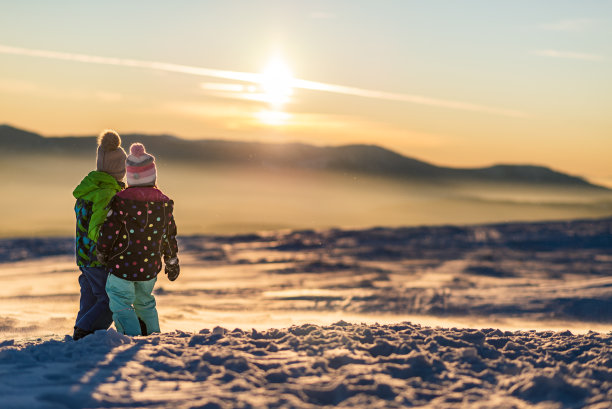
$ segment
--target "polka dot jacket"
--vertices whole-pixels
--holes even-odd
[[[166,261],[177,256],[178,250],[176,238],[177,230],[173,215],[173,202],[158,189],[154,187],[130,187],[114,196],[110,202],[107,217],[101,229],[97,243],[97,251],[107,256],[107,268],[110,273],[120,278],[132,281],[147,281],[157,276],[162,267],[162,258]]]

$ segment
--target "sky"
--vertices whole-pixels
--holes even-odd
[[[93,135],[108,127],[121,132],[169,133],[186,138],[213,138],[336,145],[356,143],[377,144],[409,156],[446,166],[473,167],[502,163],[539,164],[612,186],[612,41],[612,0],[562,1],[414,1],[410,0],[216,1],[0,1],[0,122],[34,131],[46,136]]]

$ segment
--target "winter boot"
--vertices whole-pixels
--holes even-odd
[[[138,317],[138,319],[140,326],[142,335],[146,336],[148,334],[146,325],[144,321]]]
[[[93,331],[87,331],[78,327],[74,326],[73,340],[76,341],[84,337],[93,333]]]

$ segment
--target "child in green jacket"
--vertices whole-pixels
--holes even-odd
[[[109,301],[105,288],[108,274],[105,268],[98,262],[96,252],[96,243],[100,229],[106,218],[107,206],[113,196],[124,188],[123,179],[126,172],[125,164],[126,154],[121,147],[121,138],[115,131],[106,130],[98,137],[97,160],[97,170],[89,173],[74,190],[73,194],[76,199],[75,207],[76,219],[76,260],[81,273],[78,280],[80,285],[80,307],[75,323],[73,339],[77,340],[100,329],[108,329],[112,321],[112,314],[109,308]]]

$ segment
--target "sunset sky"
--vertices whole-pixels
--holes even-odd
[[[482,166],[497,163],[538,163],[612,186],[612,1],[387,1],[136,1],[0,1],[0,122],[38,132],[44,135],[92,135],[107,127],[121,132],[169,133],[186,138],[218,138],[334,145],[352,143],[376,144],[443,166]]]

